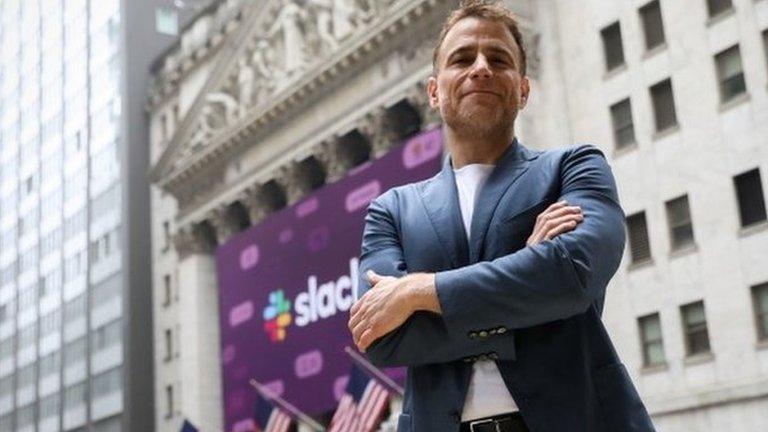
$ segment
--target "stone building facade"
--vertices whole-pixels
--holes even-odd
[[[530,147],[543,149],[590,141],[603,150],[614,169],[626,215],[634,217],[624,263],[609,287],[604,318],[619,351],[661,431],[707,431],[737,425],[740,430],[757,431],[768,429],[768,368],[760,285],[768,280],[768,231],[756,200],[756,183],[764,206],[768,104],[766,57],[768,4],[765,0],[671,2],[639,1],[506,0],[506,4],[519,15],[529,55],[532,98],[516,124],[517,136]],[[440,123],[439,115],[428,108],[424,85],[431,72],[431,54],[441,22],[457,0],[291,0],[256,2],[231,0],[216,2],[184,30],[177,46],[157,61],[149,98],[152,201],[156,423],[157,431],[175,431],[185,416],[206,431],[221,430],[222,415],[216,274],[213,249],[238,232],[340,177],[359,164],[380,156],[407,136]],[[757,219],[741,228],[739,216],[746,195],[748,208],[758,208]],[[724,67],[720,53],[737,45],[738,69],[731,51]],[[730,79],[740,68],[744,91]]]

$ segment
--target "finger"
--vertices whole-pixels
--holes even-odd
[[[367,315],[360,316],[358,320],[352,325],[351,332],[355,341],[357,341],[362,333],[366,328],[370,327],[372,322],[373,318],[372,316],[365,314]]]
[[[546,226],[547,220],[540,220],[535,224],[534,229],[532,233],[527,242],[528,245],[533,245],[537,244],[542,241],[543,238],[547,231]]]
[[[559,208],[548,214],[541,213],[541,218],[537,221],[533,232],[525,244],[530,245],[537,244],[546,239],[547,233],[560,224],[568,221],[568,218],[575,218],[576,221],[584,218],[580,208],[575,206],[568,206]]]
[[[544,226],[545,227],[544,231],[548,232],[561,224],[573,221],[579,223],[584,220],[584,216],[580,214],[568,214],[563,216],[553,219],[547,222]]]
[[[546,219],[549,220],[555,219],[566,215],[575,214],[582,214],[581,208],[577,206],[565,206],[553,210],[546,213]]]
[[[348,326],[349,326],[350,330],[352,329],[364,318],[365,314],[365,309],[361,309],[357,311],[350,317],[350,318]]]
[[[552,204],[543,212],[541,213],[546,213],[562,207],[567,205],[567,203],[565,200],[561,200]]]
[[[559,234],[575,229],[577,225],[583,221],[583,217],[576,215],[572,215],[570,216],[565,216],[554,221],[549,225],[547,227],[546,232],[544,236],[545,239],[550,239]]]
[[[350,315],[353,315],[357,313],[360,308],[364,306],[366,301],[366,297],[364,293],[361,297],[354,301],[353,305],[350,309]]]
[[[361,320],[360,322],[355,325],[351,332],[352,333],[352,337],[355,344],[359,343],[360,338],[363,333],[368,327],[367,320]]]
[[[360,339],[357,344],[358,348],[361,352],[365,352],[367,348],[368,348],[375,338],[373,330],[369,328],[364,331],[361,335]]]
[[[371,283],[372,288],[376,286],[382,282],[387,280],[388,279],[392,279],[392,277],[388,276],[383,276],[376,273],[370,270],[371,274],[371,278],[369,279]]]
[[[577,206],[569,206],[565,201],[561,201],[551,205],[545,210],[539,214],[536,218],[536,226],[546,222],[554,218],[561,216],[565,214],[573,213],[577,213],[582,210]]]
[[[550,231],[545,235],[544,240],[550,240],[556,237],[561,234],[571,231],[576,228],[577,222],[571,221],[561,225]]]

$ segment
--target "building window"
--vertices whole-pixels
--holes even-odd
[[[114,394],[122,391],[122,370],[120,366],[95,376],[92,379],[91,385],[92,393],[92,397],[95,401],[105,396]]]
[[[79,363],[80,362],[85,359],[86,353],[86,341],[84,336],[78,339],[65,345],[63,351],[63,360],[65,368]]]
[[[651,259],[651,253],[647,228],[646,218],[644,212],[640,212],[627,217],[627,224],[631,261],[633,263],[643,262]]]
[[[49,335],[56,333],[61,327],[61,310],[56,310],[40,318],[39,325],[39,338],[41,339]]]
[[[35,406],[32,404],[23,407],[17,408],[16,415],[16,421],[17,430],[29,427],[34,428],[34,424]]]
[[[717,71],[721,100],[722,103],[727,102],[740,95],[746,92],[746,87],[744,75],[741,62],[739,46],[737,45],[720,52],[715,56],[715,60]]]
[[[56,393],[49,396],[43,398],[39,400],[39,416],[41,420],[56,417],[58,416],[60,404],[60,395]]]
[[[615,143],[617,150],[626,147],[631,144],[635,143],[635,138],[630,99],[628,98],[615,104],[610,107]]]
[[[111,347],[120,345],[122,341],[122,320],[118,318],[118,319],[111,322],[94,330],[92,334],[92,351],[95,352],[101,351]]]
[[[171,276],[168,274],[163,275],[163,285],[164,293],[163,306],[168,306],[171,304],[172,294]]]
[[[85,383],[80,383],[66,388],[64,392],[64,407],[68,409],[78,407],[84,404],[86,400],[86,390]]]
[[[734,177],[734,181],[740,213],[741,226],[744,227],[757,223],[762,222],[766,220],[766,210],[759,167],[741,174]]]
[[[677,125],[676,111],[671,80],[667,79],[652,86],[650,90],[654,114],[656,131],[660,132],[673,127]]]
[[[168,221],[164,221],[163,224],[163,242],[162,251],[165,252],[169,250],[170,244],[170,222]]]
[[[687,194],[676,198],[665,203],[672,249],[675,250],[681,249],[694,243],[694,235]]]
[[[35,364],[31,364],[20,369],[16,371],[17,383],[17,388],[20,389],[28,387],[33,386],[36,379],[35,368]]]
[[[685,338],[687,356],[710,352],[710,346],[704,304],[702,300],[697,302],[681,306],[681,314],[683,318],[683,323]]]
[[[643,355],[643,363],[645,367],[657,366],[665,363],[665,356],[661,328],[659,313],[657,313],[638,318]]]
[[[762,34],[763,38],[763,42],[764,52],[766,60],[766,64],[768,67],[768,29],[765,29]]]
[[[165,389],[166,393],[166,405],[167,409],[165,417],[168,419],[173,417],[174,411],[174,394],[172,385],[167,385]]]
[[[644,33],[646,50],[650,50],[665,43],[665,36],[662,15],[659,1],[655,0],[641,7],[639,11],[642,23]]]
[[[768,341],[768,282],[751,287],[754,305],[758,339],[760,341]]]
[[[601,30],[601,34],[604,50],[606,66],[606,70],[610,71],[624,64],[624,57],[620,25],[618,21]]]
[[[165,354],[164,361],[170,361],[172,357],[173,351],[173,342],[172,337],[173,339],[172,330],[167,328],[164,333],[165,339]]]
[[[718,15],[732,8],[732,4],[731,0],[707,0],[707,4],[708,12],[710,18]]]
[[[31,175],[26,178],[25,183],[25,195],[29,195],[33,193],[34,191],[34,179],[33,175]]]
[[[43,357],[39,361],[39,373],[41,379],[52,375],[58,373],[60,366],[60,352],[57,351],[49,354]]]

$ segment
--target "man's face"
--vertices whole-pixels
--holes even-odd
[[[510,133],[517,113],[526,103],[529,91],[529,80],[522,76],[519,49],[509,29],[500,21],[469,17],[458,21],[445,36],[438,56],[436,77],[429,78],[428,89],[431,107],[440,109],[443,119],[451,129],[458,133],[476,136],[487,136],[491,134]]]

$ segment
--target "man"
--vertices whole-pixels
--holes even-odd
[[[397,431],[439,432],[450,431],[616,432],[654,431],[649,417],[600,320],[606,285],[620,264],[625,240],[623,218],[612,173],[600,151],[588,145],[543,152],[530,150],[514,139],[514,120],[527,101],[530,90],[521,35],[513,15],[501,6],[474,1],[465,3],[447,19],[434,52],[434,75],[428,82],[429,103],[443,115],[446,142],[450,155],[439,174],[426,181],[391,189],[372,202],[366,218],[360,266],[359,300],[352,306],[349,326],[356,344],[376,365],[409,367],[404,405]]]

